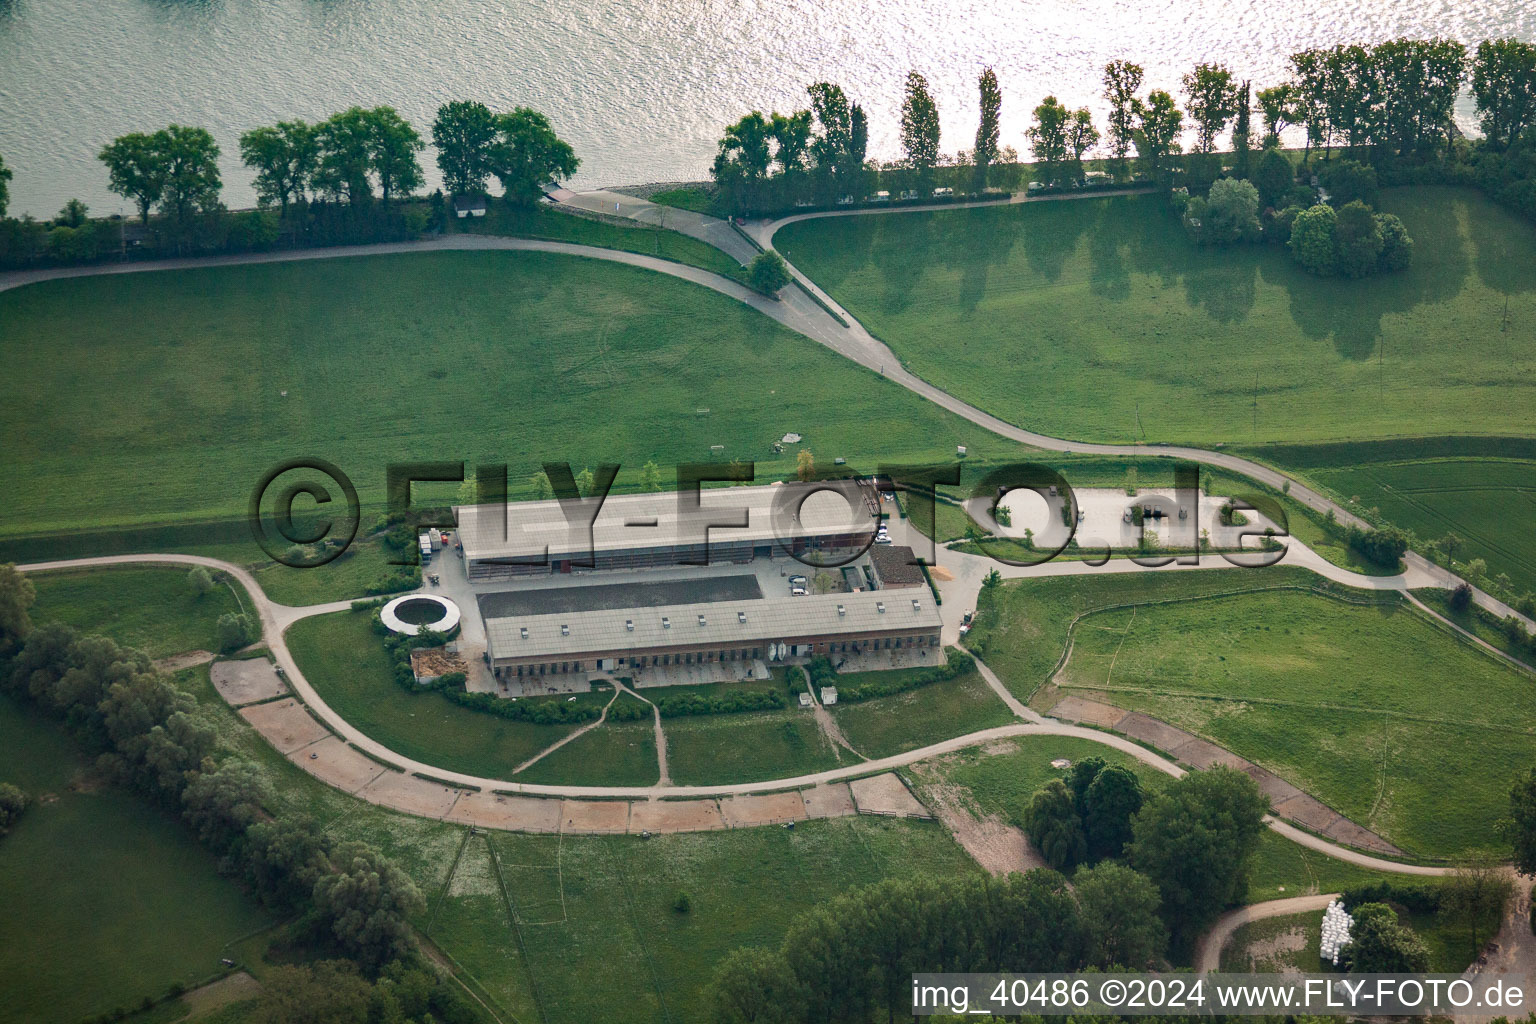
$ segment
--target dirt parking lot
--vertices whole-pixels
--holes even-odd
[[[242,708],[239,713],[279,751],[287,755],[331,735],[297,700],[289,699]]]
[[[233,661],[219,661],[210,667],[210,678],[217,691],[230,704],[236,707],[281,696],[288,692],[287,686],[277,674],[273,663],[262,657]]]
[[[630,806],[629,833],[636,834],[645,831],[655,833],[715,830],[725,828],[726,824],[717,801],[710,800],[636,801]]]

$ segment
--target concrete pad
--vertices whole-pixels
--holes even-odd
[[[242,708],[239,713],[279,751],[287,755],[331,735],[326,728],[314,719],[301,703],[291,698],[284,700]]]
[[[631,805],[625,801],[590,801],[566,799],[561,802],[560,828],[567,832],[624,832],[627,828]]]
[[[1170,752],[1194,739],[1192,735],[1158,720],[1136,712],[1127,715],[1116,728],[1129,737],[1151,745],[1163,751]]]
[[[869,813],[905,817],[913,816],[932,817],[929,811],[907,788],[900,778],[892,772],[853,781],[849,784],[853,798],[860,813]]]
[[[1049,709],[1048,714],[1062,720],[1106,728],[1115,728],[1127,715],[1123,709],[1107,704],[1069,694]]]
[[[749,827],[783,822],[793,820],[804,820],[807,816],[805,805],[800,793],[796,791],[785,793],[733,796],[720,800],[721,814],[729,827]]]
[[[1303,793],[1286,801],[1275,807],[1275,813],[1279,816],[1293,821],[1315,832],[1324,833],[1338,821],[1340,817],[1338,813],[1310,796]]]
[[[854,815],[858,812],[849,786],[844,783],[832,783],[800,791],[808,818],[825,818]]]
[[[447,815],[460,795],[466,791],[391,770],[383,773],[360,790],[357,795],[373,803],[425,817],[441,818]]]
[[[654,801],[636,801],[631,804],[628,827],[630,834],[640,833],[687,832],[722,829],[727,827],[717,800],[704,800]]]
[[[1200,769],[1205,769],[1217,765],[1222,765],[1242,771],[1249,767],[1252,763],[1227,750],[1203,739],[1196,738],[1169,752],[1181,762]]]
[[[352,748],[338,737],[329,736],[296,752],[290,757],[299,766],[322,782],[349,793],[355,793],[388,769]]]
[[[498,794],[487,792],[464,791],[452,808],[444,816],[444,820],[497,830],[537,832],[557,832],[560,827],[560,800],[556,798],[541,798]]]
[[[271,699],[288,693],[288,686],[278,675],[273,664],[263,657],[234,661],[224,661],[213,664],[210,669],[210,678],[217,691],[230,704],[237,707],[254,702]]]

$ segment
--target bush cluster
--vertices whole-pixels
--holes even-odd
[[[1352,911],[1358,906],[1369,903],[1382,903],[1395,904],[1414,914],[1429,914],[1439,911],[1443,895],[1438,887],[1426,884],[1402,883],[1386,881],[1357,885],[1341,892],[1341,901],[1346,910]]]
[[[510,700],[487,693],[470,693],[461,688],[444,688],[439,691],[451,701],[464,707],[493,714],[509,720],[542,725],[579,723],[596,719],[601,711],[587,702],[569,702],[565,698],[532,700],[528,699]]]
[[[837,675],[829,660],[822,658],[814,659],[808,667],[814,687],[835,686],[838,691],[838,703],[855,703],[888,696],[951,680],[974,670],[975,660],[970,654],[957,650],[949,652],[947,663],[926,669],[910,672],[876,674],[855,683]]]
[[[653,700],[663,718],[670,718],[717,714],[727,714],[777,709],[785,706],[786,702],[782,693],[776,690],[729,690],[709,696],[696,693],[682,693],[654,697]]]

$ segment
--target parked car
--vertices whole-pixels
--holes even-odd
[[[836,204],[842,206],[852,205],[854,201],[854,197],[851,195],[845,195],[840,197],[836,200]]]
[[[918,194],[916,190],[903,190],[900,195],[899,199],[903,201],[918,199]]]
[[[954,188],[946,187],[939,187],[934,189],[932,195],[936,198],[950,197],[954,195]]]
[[[883,190],[876,193],[871,197],[870,201],[876,203],[889,202],[891,197],[889,191],[883,191]]]
[[[1032,193],[1040,191],[1044,189],[1044,183],[1037,181],[1032,181],[1028,183],[1027,190],[1028,193]]]

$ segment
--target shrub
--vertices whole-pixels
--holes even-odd
[[[1224,177],[1213,184],[1207,198],[1205,236],[1206,240],[1222,244],[1256,240],[1261,235],[1258,214],[1260,204],[1259,193],[1250,181]]]
[[[1343,159],[1326,164],[1320,175],[1323,186],[1328,190],[1331,204],[1337,208],[1354,202],[1374,203],[1379,185],[1375,168],[1349,159]]]
[[[1462,582],[1453,589],[1449,602],[1452,609],[1457,612],[1466,612],[1472,604],[1473,590],[1469,583]]]
[[[679,891],[673,903],[673,910],[679,913],[688,913],[691,909],[691,900],[686,891]]]
[[[1368,530],[1352,529],[1349,536],[1349,545],[1374,564],[1390,568],[1397,566],[1408,548],[1408,536],[1400,529],[1391,525],[1377,529]]]
[[[1292,222],[1288,245],[1296,262],[1309,272],[1321,276],[1330,276],[1337,271],[1336,244],[1337,215],[1332,207],[1319,204],[1296,214]]]
[[[211,592],[215,586],[214,580],[208,569],[203,566],[196,566],[187,574],[188,585],[194,595],[201,597]]]
[[[1358,906],[1369,903],[1386,903],[1395,904],[1413,914],[1430,914],[1439,910],[1441,899],[1440,890],[1432,885],[1380,881],[1361,885],[1346,889],[1341,893],[1341,902],[1346,910],[1352,911]]]
[[[834,672],[827,683],[838,687],[838,703],[854,703],[897,694],[941,682],[947,681],[974,670],[975,660],[970,654],[962,651],[950,651],[946,664],[921,671],[883,679],[877,677],[856,683],[839,685]],[[812,672],[813,684],[820,686],[823,682]]]
[[[0,836],[4,836],[28,806],[29,798],[25,792],[10,783],[0,783]]]
[[[1377,271],[1384,244],[1382,232],[1372,211],[1362,202],[1355,200],[1338,209],[1335,230],[1337,272],[1349,278],[1365,277]]]
[[[1253,174],[1253,183],[1264,205],[1278,208],[1287,191],[1295,184],[1293,168],[1288,158],[1277,148],[1268,148],[1259,160]]]
[[[255,629],[249,616],[243,613],[226,613],[217,620],[217,632],[222,653],[230,653],[251,643],[255,638]]]
[[[1391,272],[1406,269],[1412,262],[1414,244],[1401,220],[1394,214],[1377,214],[1376,218],[1383,242],[1378,262],[1378,271]]]

